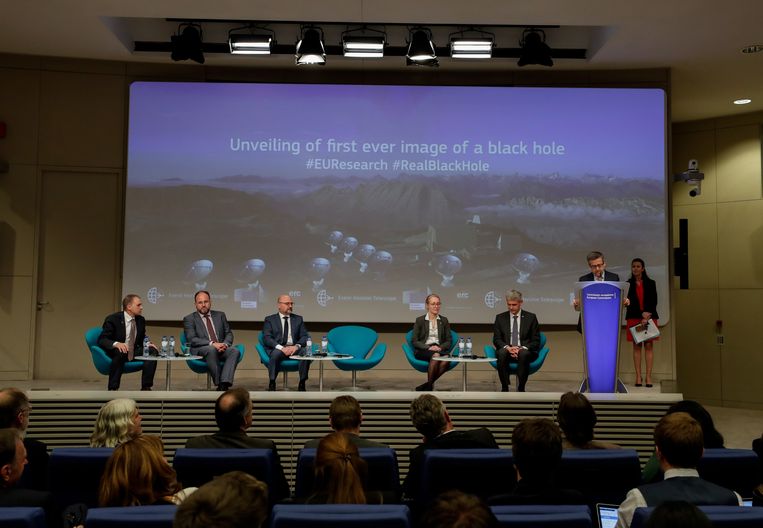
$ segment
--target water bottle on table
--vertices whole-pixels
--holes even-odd
[[[160,351],[159,353],[160,357],[167,357],[169,340],[168,342],[168,336],[162,336],[161,341],[161,346]]]
[[[148,357],[149,355],[149,346],[150,340],[148,336],[145,336],[143,341],[143,345],[142,356],[144,357]]]
[[[465,348],[465,341],[463,337],[460,337],[458,342],[459,356],[463,356]]]
[[[174,358],[175,354],[175,348],[176,344],[174,336],[169,337],[169,356]]]
[[[465,350],[465,357],[472,358],[473,356],[472,352],[473,348],[472,338],[468,337],[466,341]]]
[[[309,356],[313,356],[313,346],[311,338],[309,334],[308,333],[306,344],[306,350],[305,355],[309,357]]]
[[[328,354],[328,341],[327,336],[324,335],[321,340],[321,352],[324,356]]]

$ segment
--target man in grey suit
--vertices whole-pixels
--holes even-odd
[[[280,295],[277,300],[278,306],[278,312],[265,318],[262,335],[264,347],[270,359],[268,367],[269,379],[269,391],[276,391],[275,381],[278,374],[281,362],[285,359],[297,353],[306,346],[308,334],[302,317],[293,313],[293,299],[288,295]],[[309,368],[309,361],[300,361],[299,368],[300,379],[298,389],[300,391],[305,391]]]
[[[329,409],[329,422],[332,429],[336,432],[345,433],[354,445],[358,447],[365,447],[385,448],[390,447],[385,444],[367,439],[360,436],[360,426],[363,419],[361,407],[357,399],[349,395],[343,395],[335,398],[332,402]],[[323,437],[307,441],[304,446],[306,448],[317,448]]]
[[[201,290],[197,292],[194,297],[196,311],[184,317],[183,322],[186,339],[191,354],[202,356],[205,360],[208,366],[210,374],[219,391],[224,391],[231,387],[239,356],[239,350],[233,347],[233,335],[224,312],[211,310],[211,300],[209,292]],[[220,360],[224,362],[221,372],[219,364]]]
[[[508,311],[499,314],[495,317],[493,343],[496,349],[497,368],[503,392],[508,392],[510,383],[509,368],[510,363],[517,363],[517,370],[518,392],[524,392],[529,373],[530,363],[538,357],[540,345],[540,336],[538,320],[535,314],[522,309],[523,298],[522,293],[516,290],[511,290],[506,293],[506,300]]]

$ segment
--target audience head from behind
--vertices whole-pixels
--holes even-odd
[[[225,432],[238,432],[247,430],[252,425],[252,417],[253,405],[250,394],[246,389],[238,387],[227,390],[217,399],[215,407],[215,420],[220,431]]]
[[[597,422],[597,416],[593,407],[590,402],[584,394],[577,392],[567,392],[561,397],[557,413],[557,418],[560,426],[568,443],[575,447],[583,447],[594,439],[594,428]]]
[[[499,524],[493,512],[483,500],[476,496],[453,490],[441,494],[433,500],[424,514],[420,523],[421,528],[497,528]]]
[[[685,501],[668,501],[659,505],[655,508],[645,524],[645,528],[712,528],[712,524],[706,515],[697,506]]]
[[[410,414],[412,422],[417,431],[423,435],[426,440],[432,440],[447,431],[453,429],[452,422],[445,406],[441,400],[432,394],[423,394],[415,399],[411,404],[410,409]]]
[[[668,410],[666,414],[681,412],[687,413],[698,422],[702,429],[705,448],[724,448],[724,437],[716,430],[711,414],[699,403],[692,400],[682,400],[672,405]]]
[[[367,502],[364,488],[367,475],[367,464],[360,456],[357,447],[346,433],[334,432],[322,438],[316,451],[314,464],[315,478],[315,494],[307,502],[325,502],[329,504],[363,504]]]
[[[357,399],[349,395],[343,395],[334,399],[331,404],[329,410],[329,420],[333,431],[357,434],[359,433],[363,417],[361,408]]]
[[[704,452],[702,428],[698,422],[687,413],[683,412],[678,412],[664,415],[655,426],[654,439],[657,456],[663,471],[674,468],[696,468]]]
[[[109,401],[102,406],[97,416],[93,433],[90,438],[90,447],[113,447],[142,435],[142,419],[135,401],[127,398],[120,398]]]
[[[99,505],[103,507],[114,506],[129,506],[173,503],[175,494],[179,492],[181,488],[177,481],[175,472],[164,457],[162,440],[157,436],[142,435],[118,445],[106,464],[101,481],[99,500]]]
[[[174,528],[260,528],[268,515],[268,486],[247,473],[240,471],[233,471],[217,477],[202,486],[178,506],[173,525]]]
[[[11,488],[18,482],[22,475],[27,461],[26,456],[26,452],[21,435],[17,429],[9,428],[0,429],[0,488]]]
[[[518,480],[525,479],[529,482],[538,483],[550,483],[553,479],[562,457],[562,437],[560,428],[550,419],[542,418],[527,418],[520,421],[515,427],[512,434],[512,452]]]
[[[0,428],[13,428],[25,433],[28,426],[31,408],[31,404],[25,392],[19,389],[12,387],[0,389]]]

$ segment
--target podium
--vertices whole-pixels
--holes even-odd
[[[620,335],[622,318],[623,300],[627,294],[629,284],[625,282],[592,281],[575,283],[575,296],[580,302],[583,343],[585,377],[580,387],[580,392],[611,393],[617,392],[628,393],[627,389],[619,378]]]

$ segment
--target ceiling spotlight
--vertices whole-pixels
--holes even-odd
[[[520,57],[517,63],[518,66],[532,65],[534,64],[546,66],[553,66],[553,62],[551,54],[551,49],[545,42],[545,33],[538,29],[530,28],[523,31],[522,38],[519,43],[522,49]]]
[[[450,50],[451,58],[458,59],[456,58],[488,59],[492,57],[492,49],[494,45],[494,39],[490,37],[455,37],[450,39]]]
[[[343,47],[343,53],[345,57],[368,58],[380,58],[384,56],[385,36],[354,36],[344,35],[342,39]]]
[[[231,29],[228,40],[231,54],[262,55],[266,55],[271,54],[274,36],[270,34],[234,33]]]
[[[431,30],[424,28],[412,28],[410,35],[410,41],[406,58],[406,63],[409,65],[413,64],[434,67],[439,65],[436,54],[434,45],[431,38]]]
[[[304,29],[301,40],[297,43],[296,48],[295,59],[297,65],[325,65],[326,61],[326,55],[322,35],[322,31],[318,28],[311,26]]]
[[[752,100],[748,98],[741,98],[743,99],[738,99],[733,101],[733,104],[738,105],[744,105],[748,104],[752,102]]]
[[[203,65],[205,61],[202,48],[202,30],[200,25],[191,23],[186,24],[181,24],[178,28],[178,34],[171,36],[171,57],[173,61],[192,60]]]

